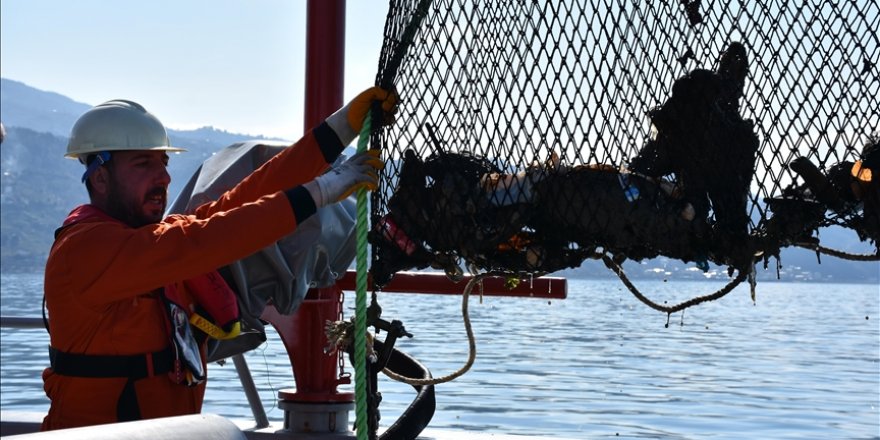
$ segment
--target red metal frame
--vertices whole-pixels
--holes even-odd
[[[553,299],[565,299],[567,294],[567,282],[566,278],[550,277],[543,277],[531,279],[522,279],[514,286],[508,286],[507,279],[500,277],[489,277],[483,280],[482,290],[476,290],[472,293],[487,296],[523,297]],[[388,284],[382,288],[382,292],[461,295],[471,276],[466,276],[458,282],[451,281],[445,274],[437,272],[398,272]],[[342,278],[337,281],[337,286],[344,290],[355,290],[356,272],[348,271]],[[373,289],[372,283],[368,280],[368,291]]]
[[[327,355],[323,351],[326,341],[324,330],[325,322],[338,320],[342,310],[342,290],[355,290],[355,274],[349,271],[335,286],[324,289],[312,289],[294,314],[289,316],[280,315],[274,307],[268,306],[261,317],[271,323],[278,332],[290,358],[297,389],[279,390],[279,399],[290,402],[323,403],[354,402],[354,393],[339,393],[336,388],[339,384],[350,383],[350,379],[338,377],[338,359],[336,355]],[[307,6],[306,76],[304,130],[309,130],[343,105],[344,87],[345,19],[346,0],[309,0]],[[562,299],[566,297],[567,284],[565,278],[536,278],[532,280],[523,280],[513,289],[505,285],[505,279],[496,277],[484,280],[482,295]],[[401,272],[382,291],[397,292],[439,294],[461,294],[468,278],[456,284],[440,273],[413,273]]]

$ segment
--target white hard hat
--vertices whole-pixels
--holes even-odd
[[[96,106],[86,112],[77,120],[72,129],[65,157],[77,158],[83,163],[88,155],[104,151],[135,150],[160,150],[178,152],[187,150],[171,146],[164,126],[158,119],[135,102],[124,100],[111,100]]]

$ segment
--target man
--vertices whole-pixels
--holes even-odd
[[[216,200],[196,208],[192,214],[164,216],[170,177],[167,172],[168,152],[183,151],[170,145],[163,124],[138,104],[122,100],[109,101],[86,112],[73,126],[66,156],[79,159],[87,167],[83,177],[92,203],[75,208],[58,231],[46,265],[44,288],[49,318],[51,367],[43,371],[44,388],[52,404],[41,428],[46,430],[196,413],[200,411],[205,389],[204,341],[195,342],[188,320],[198,312],[222,328],[215,337],[232,337],[237,331],[232,324],[238,314],[233,295],[214,270],[254,253],[291,233],[319,208],[342,199],[361,187],[375,190],[381,163],[374,151],[358,154],[326,174],[322,174],[354,138],[374,101],[380,101],[386,124],[393,121],[397,94],[378,88],[370,88]]]

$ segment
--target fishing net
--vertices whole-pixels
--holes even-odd
[[[529,1],[391,0],[376,83],[397,88],[401,98],[396,124],[372,133],[372,145],[380,147],[387,163],[371,202],[372,278],[380,287],[398,271],[432,266],[458,278],[463,270],[538,275],[580,265],[587,258],[603,258],[607,264],[665,256],[707,268],[712,264],[742,273],[751,271],[755,262],[791,245],[819,247],[819,228],[834,226],[849,228],[870,245],[880,242],[880,190],[878,184],[880,97],[880,4],[873,1],[822,2],[578,1],[540,0]]]

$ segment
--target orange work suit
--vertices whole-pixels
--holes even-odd
[[[85,211],[98,211],[93,205],[76,208],[58,231],[46,265],[44,288],[49,317],[50,345],[55,350],[69,354],[123,356],[158,352],[169,347],[167,312],[160,296],[163,286],[173,285],[183,289],[183,281],[210,272],[256,252],[294,231],[299,224],[316,211],[315,203],[302,184],[314,179],[336,159],[344,147],[326,123],[322,123],[293,145],[282,151],[215,201],[200,206],[190,215],[173,214],[158,223],[136,228],[130,227],[105,215],[79,215]],[[131,383],[127,377],[86,377],[60,374],[50,367],[43,371],[44,389],[52,404],[41,428],[47,430],[118,422],[123,392],[127,393],[129,405],[136,401],[136,414],[142,419],[198,413],[201,409],[206,384],[190,387],[172,381],[168,374],[156,374],[150,364],[150,375],[133,381],[135,400],[131,394]]]

